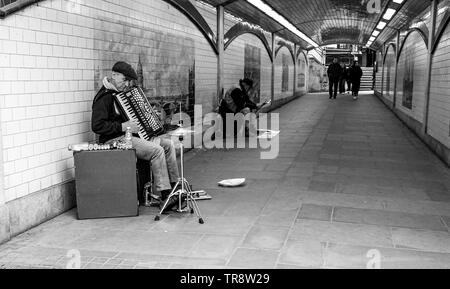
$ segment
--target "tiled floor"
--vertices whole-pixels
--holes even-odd
[[[153,222],[156,208],[141,208],[140,217],[78,221],[73,210],[35,228],[0,246],[0,267],[12,268],[43,267],[49,268],[73,266],[74,252],[80,251],[82,268],[363,268],[377,266],[383,268],[450,268],[450,170],[441,162],[373,95],[364,95],[355,103],[348,94],[332,101],[324,94],[309,94],[278,110],[281,119],[280,154],[276,160],[260,160],[258,150],[242,149],[220,150],[199,150],[188,153],[187,176],[194,188],[204,188],[214,199],[199,202],[206,224],[200,225],[194,216],[173,213],[164,217],[160,222]],[[224,178],[247,177],[247,186],[233,189],[219,188],[216,183]]]

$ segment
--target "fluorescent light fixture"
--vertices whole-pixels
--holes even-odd
[[[306,35],[297,29],[294,25],[281,15],[274,11],[270,6],[266,4],[261,0],[245,0],[273,19],[285,27],[290,31],[316,48],[320,46],[319,45]]]
[[[377,29],[381,30],[385,28],[387,24],[386,22],[382,21],[381,20],[377,26]]]
[[[318,62],[322,63],[323,59],[322,55],[315,49],[313,49],[309,51],[308,54],[309,55],[316,59]]]
[[[375,28],[379,30],[374,30],[369,40],[366,45],[367,46],[371,46],[376,39],[380,34],[382,30],[386,27],[388,23],[393,17],[397,12],[397,10],[392,8],[388,8],[382,18],[387,21],[383,21],[381,20]],[[402,4],[405,0],[393,0],[394,3],[398,4]]]
[[[383,16],[383,19],[388,20],[388,21],[391,20],[394,15],[397,11],[395,9],[389,8],[388,8],[386,12]]]

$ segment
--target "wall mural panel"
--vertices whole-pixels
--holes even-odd
[[[383,97],[389,100],[393,101],[395,76],[395,62],[396,64],[395,56],[395,52],[394,47],[390,46],[387,52],[384,65],[384,76],[383,93]]]
[[[178,111],[181,102],[182,110],[190,115],[193,123],[195,99],[195,41],[189,37],[143,28],[138,29],[123,23],[123,33],[116,34],[96,28],[96,34],[96,39],[113,39],[113,41],[96,41],[93,48],[97,51],[109,51],[107,53],[99,52],[95,65],[96,70],[95,81],[99,90],[103,77],[110,74],[110,69],[116,61],[126,61],[134,67],[139,77],[138,83],[143,89],[150,102],[160,114],[165,124],[169,127],[173,115]]]
[[[327,91],[328,89],[328,79],[325,67],[322,65],[312,60],[310,60],[309,71],[308,80],[309,78],[309,92],[316,92]]]
[[[403,106],[409,109],[412,109],[412,105],[414,84],[414,68],[415,58],[414,60],[415,52],[415,45],[408,45],[404,47],[402,53],[403,55],[401,56],[403,72],[403,79],[398,80],[403,81],[403,85],[399,84],[398,89],[399,97],[401,97]],[[399,66],[399,70],[401,69]]]
[[[282,82],[281,91],[283,92],[287,92],[289,89],[289,64],[293,61],[290,59],[292,59],[290,55],[283,54],[282,57]]]
[[[305,88],[306,86],[306,60],[303,54],[301,52],[298,58],[297,77],[297,88]]]
[[[397,86],[397,107],[413,118],[420,122],[423,122],[423,114],[425,99],[426,76],[427,56],[427,50],[425,42],[419,32],[412,32],[407,38],[401,51],[398,65]]]
[[[254,86],[252,90],[249,94],[250,99],[255,103],[260,103],[261,89],[261,48],[246,44],[245,49],[244,58],[245,62],[244,69],[244,78],[248,78],[253,80]]]
[[[382,85],[383,67],[383,59],[382,54],[381,52],[377,52],[376,57],[377,64],[376,67],[376,74],[375,89],[376,91],[381,93],[382,91]]]

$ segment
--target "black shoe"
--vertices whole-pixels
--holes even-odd
[[[160,209],[162,209],[167,200],[167,199],[172,191],[173,190],[164,190],[160,192],[162,193],[161,194]],[[171,209],[175,206],[178,201],[178,196],[174,196],[172,197],[171,197],[167,205],[162,213],[164,213]]]
[[[162,212],[162,213],[166,213],[167,212],[177,205],[178,201],[178,196],[175,196],[171,198],[170,199],[166,206]],[[167,200],[167,198],[162,200],[161,199],[160,206],[160,210],[162,209]]]
[[[185,195],[183,195],[182,198],[181,206],[181,210],[184,210],[187,206],[187,199]],[[176,205],[172,210],[176,211],[177,209]],[[178,197],[177,199],[177,205],[178,203]]]

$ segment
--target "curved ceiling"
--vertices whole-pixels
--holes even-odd
[[[400,9],[380,35],[372,47],[377,49],[384,42],[395,36],[395,32],[411,25],[412,21],[430,5],[430,1],[418,0],[405,0],[403,4],[396,4],[391,0],[379,0],[381,12],[371,14],[367,8],[369,0],[263,0],[270,6],[318,44],[322,45],[344,43],[365,45],[385,11],[388,7]],[[228,12],[247,21],[258,25],[270,32],[275,32],[286,39],[299,43],[305,48],[311,48],[311,46],[273,20],[244,0],[201,0],[213,6],[223,5]]]

